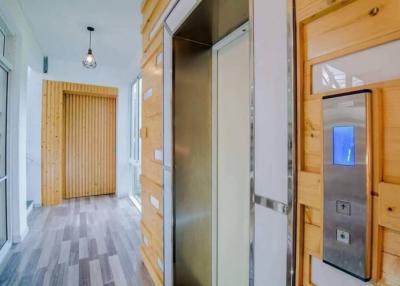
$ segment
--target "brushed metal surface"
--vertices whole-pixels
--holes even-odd
[[[213,240],[213,224],[212,215],[213,209],[212,186],[212,86],[215,82],[212,77],[212,46],[247,21],[249,17],[249,2],[245,0],[208,0],[194,1],[193,9],[180,9],[180,4],[187,5],[188,1],[181,0],[174,4],[164,21],[164,38],[167,44],[164,51],[164,63],[169,63],[165,71],[164,83],[167,87],[165,96],[173,98],[171,119],[173,126],[173,137],[172,141],[173,149],[172,190],[173,210],[171,216],[172,223],[165,226],[167,230],[165,239],[167,247],[172,244],[174,260],[173,271],[173,278],[169,273],[165,279],[167,285],[212,285],[215,278],[215,263],[212,259],[216,239]],[[168,127],[170,123],[168,119],[169,109],[169,103],[164,101],[164,110],[167,121],[163,123],[168,138]],[[167,243],[171,236],[168,231],[169,225],[173,225],[172,236],[173,243]],[[169,173],[164,171],[168,196]],[[183,23],[178,27],[170,27],[170,23]],[[171,52],[169,42],[170,38],[173,42],[173,47]],[[164,155],[164,158],[169,158],[168,149]],[[171,93],[168,89],[172,84]],[[170,214],[166,213],[167,219]],[[165,253],[169,253],[168,248]]]
[[[261,196],[262,195],[255,194],[255,203],[259,205],[267,208],[272,210],[286,215],[288,211],[288,205],[284,203],[265,197]]]
[[[244,23],[248,21],[249,17],[249,2],[246,0],[202,0],[198,7],[194,10],[190,16],[181,26],[178,30],[175,36],[210,45],[214,44],[232,32]]]
[[[368,258],[369,245],[367,245],[368,224],[367,181],[367,113],[366,105],[369,92],[364,91],[356,93],[324,99],[323,104],[324,136],[324,233],[323,256],[324,261],[361,279],[366,280],[370,278],[370,270]],[[355,166],[333,165],[333,130],[334,126],[355,126]],[[336,210],[339,203],[343,203],[347,210],[343,213]]]
[[[212,51],[208,46],[184,40],[174,39],[174,97],[173,101],[174,159],[174,241],[174,285],[199,285],[206,286],[211,285],[212,273],[212,166],[211,116],[212,100],[211,96],[212,90],[211,82]]]

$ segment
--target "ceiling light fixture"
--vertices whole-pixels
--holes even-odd
[[[96,68],[97,64],[94,57],[91,47],[91,33],[94,32],[95,29],[94,28],[89,26],[87,29],[89,32],[89,47],[88,52],[83,61],[83,66],[87,68],[92,69]]]

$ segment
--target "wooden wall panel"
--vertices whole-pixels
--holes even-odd
[[[299,0],[296,2],[297,6],[297,19],[300,20],[304,20],[312,16],[318,15],[320,12],[325,11],[325,14],[328,9],[332,9],[338,6],[338,5],[342,5],[355,0]]]
[[[384,112],[383,113],[383,153],[383,173],[384,181],[390,183],[400,184],[400,111],[400,87],[391,87],[385,89],[382,102]]]
[[[152,40],[157,33],[156,29],[156,24],[160,18],[168,4],[170,0],[145,0],[144,7],[145,12],[147,7],[152,8],[148,13],[148,15],[144,14],[141,30],[142,34],[142,44],[145,51],[152,45]]]
[[[368,114],[371,121],[372,141],[369,151],[372,155],[371,193],[369,194],[372,205],[372,283],[376,285],[395,286],[400,285],[400,140],[400,79],[351,88],[347,88],[319,94],[313,94],[310,87],[312,79],[311,71],[313,65],[343,56],[384,43],[400,39],[400,2],[395,0],[296,0],[297,44],[297,69],[298,143],[298,210],[296,285],[312,285],[311,276],[313,270],[310,261],[311,256],[322,257],[323,211],[323,153],[322,112],[322,98],[333,94],[368,89],[372,90],[372,99]]]
[[[301,204],[312,207],[316,209],[321,209],[323,199],[322,188],[322,179],[320,174],[307,172],[299,172],[298,176],[299,184],[299,194],[298,199]]]
[[[163,87],[162,68],[162,64],[163,56],[162,52],[161,37],[154,43],[159,46],[151,52],[145,60],[142,65],[142,77],[143,81],[142,85],[144,94],[146,95],[143,101],[143,118],[149,118],[156,115],[160,115],[162,110],[162,91]],[[152,94],[149,98],[148,94],[151,89]]]
[[[382,285],[386,285],[395,286],[400,285],[400,276],[399,272],[400,266],[400,257],[386,253],[383,253],[382,272],[382,279],[381,281]]]
[[[78,94],[103,97],[108,98],[116,98],[119,90],[116,88],[57,81],[50,81],[44,80],[43,85],[42,116],[42,204],[45,206],[58,204],[62,202],[64,197],[65,191],[65,118],[64,114],[65,110],[65,94]],[[115,170],[110,171],[115,172]]]
[[[305,49],[305,55],[306,59],[312,59],[336,51],[345,49],[355,45],[367,42],[400,30],[400,21],[397,19],[400,8],[400,2],[397,0],[363,0],[361,1],[356,1],[346,6],[336,10],[306,25],[304,29],[304,37],[307,42]],[[376,14],[371,13],[374,8],[378,8],[379,12]]]
[[[143,17],[142,32],[143,45],[142,64],[142,128],[141,132],[142,146],[141,168],[142,172],[141,176],[142,188],[142,231],[143,235],[150,238],[142,242],[141,250],[143,261],[156,285],[163,285],[163,207],[162,203],[163,199],[163,162],[154,156],[158,153],[162,155],[162,128],[163,124],[162,119],[163,68],[163,31],[162,27],[156,27],[170,0],[144,0],[142,4],[142,13]]]
[[[113,98],[108,98],[83,95],[65,94],[65,162],[66,166],[65,175],[66,185],[64,199],[97,195],[111,194],[115,193],[115,167],[116,133],[115,126],[116,100]]]

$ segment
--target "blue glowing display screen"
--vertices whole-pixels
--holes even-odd
[[[355,126],[338,126],[333,128],[333,164],[336,165],[351,166],[355,166]]]

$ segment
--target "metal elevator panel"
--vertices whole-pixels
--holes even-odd
[[[212,124],[211,120],[212,104],[211,70],[212,66],[212,50],[207,46],[189,41],[174,39],[174,97],[173,101],[174,165],[174,285],[210,286],[212,278],[212,170]]]
[[[198,7],[194,10],[190,16],[180,27],[175,36],[180,38],[189,39],[193,41],[200,42],[209,45],[213,45],[249,20],[249,2],[246,0],[202,0]]]
[[[363,280],[368,280],[370,276],[370,247],[368,238],[370,229],[369,218],[370,212],[368,202],[368,165],[367,103],[370,96],[369,90],[326,98],[323,101],[324,147],[324,228],[323,259],[327,263]]]
[[[210,286],[216,281],[216,263],[214,258],[216,245],[216,233],[213,229],[216,218],[213,197],[213,151],[212,94],[216,80],[213,76],[213,45],[247,21],[249,17],[249,4],[247,0],[202,0],[189,15],[184,15],[184,20],[180,26],[171,36],[173,40],[172,64],[173,132],[173,192],[172,196],[173,204],[173,285]],[[166,29],[168,34],[173,30]]]

